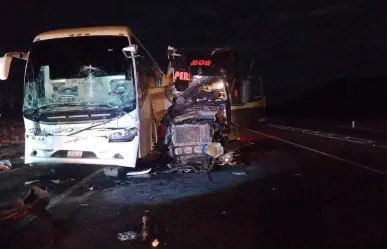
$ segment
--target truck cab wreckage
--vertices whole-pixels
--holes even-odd
[[[229,126],[227,117],[229,106],[227,95],[227,91],[223,83],[222,78],[218,77],[207,76],[194,81],[191,86],[184,91],[173,98],[173,103],[163,120],[164,125],[168,127],[165,137],[164,144],[169,150],[169,155],[174,158],[176,163],[182,163],[187,162],[192,163],[197,162],[206,168],[216,162],[212,159],[218,159],[224,152],[224,148],[227,144],[229,139]]]
[[[168,51],[169,67],[168,74],[170,81],[166,89],[166,97],[172,104],[160,122],[165,131],[165,137],[161,133],[158,138],[164,138],[163,148],[173,160],[174,165],[197,165],[201,171],[211,171],[215,165],[233,164],[233,152],[229,148],[229,142],[238,140],[237,127],[231,123],[231,103],[240,101],[238,81],[239,76],[234,63],[233,51],[229,49],[216,49],[211,51],[198,49],[188,50],[169,47]]]

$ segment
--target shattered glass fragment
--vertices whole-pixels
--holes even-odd
[[[131,240],[135,240],[140,237],[139,236],[138,234],[132,231],[127,231],[129,232],[119,233],[118,232],[117,237],[120,241]]]

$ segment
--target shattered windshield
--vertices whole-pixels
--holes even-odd
[[[71,109],[120,108],[127,112],[134,110],[136,106],[135,86],[132,60],[125,57],[121,49],[129,44],[127,37],[109,36],[92,36],[83,37],[56,39],[35,42],[30,52],[29,60],[27,65],[24,92],[23,113],[39,110],[55,111]]]

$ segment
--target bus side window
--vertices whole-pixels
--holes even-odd
[[[143,93],[145,97],[152,83],[155,79],[155,76],[153,70],[153,64],[152,60],[144,50],[140,47],[139,46],[139,51],[138,53],[142,56],[140,60],[139,61],[140,67],[139,65],[139,70],[141,82],[141,88],[143,92]]]
[[[137,75],[138,82],[137,87],[137,93],[140,107],[141,105],[142,107],[143,99],[143,80],[144,82],[143,75],[143,58],[140,54],[136,59]]]
[[[141,106],[146,97],[148,93],[148,90],[152,81],[154,78],[152,66],[153,64],[151,59],[145,52],[140,46],[138,49],[137,65],[138,69],[137,68],[138,74],[138,95],[140,107]]]

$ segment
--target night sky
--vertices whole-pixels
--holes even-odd
[[[88,26],[109,25],[122,25],[129,26],[162,66],[166,65],[166,51],[168,45],[183,46],[222,46],[227,45],[237,49],[244,60],[246,70],[251,60],[256,59],[254,74],[262,76],[265,84],[266,93],[270,103],[280,102],[339,78],[373,77],[387,75],[387,17],[382,3],[379,5],[368,0],[346,1],[297,0],[233,1],[123,1],[72,0],[6,1],[2,0],[2,12],[1,16],[2,32],[0,43],[0,53],[11,51],[27,51],[34,37],[39,33],[53,29]],[[14,85],[23,85],[18,76],[13,75],[9,81]],[[20,74],[22,66],[18,65],[10,72],[15,74],[15,69]]]

